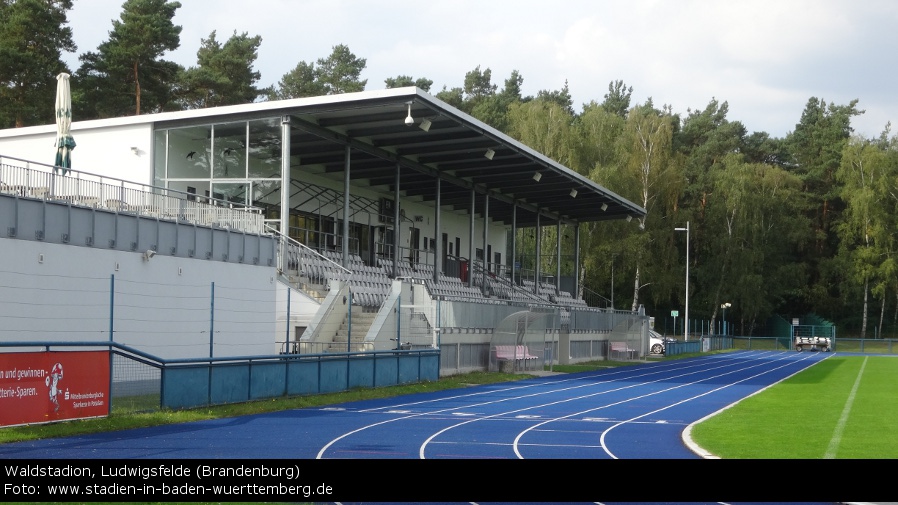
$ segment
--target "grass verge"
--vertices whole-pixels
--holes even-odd
[[[898,384],[894,379],[898,371],[898,358],[881,356],[833,356],[759,394],[750,397],[695,426],[692,431],[692,439],[704,449],[723,459],[891,459],[898,458],[898,425],[890,421],[898,418],[898,405],[894,400],[898,394]]]

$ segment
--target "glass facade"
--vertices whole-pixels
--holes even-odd
[[[162,129],[156,130],[154,142],[156,151],[154,171],[155,185],[227,202],[264,208],[267,219],[275,219],[280,206],[281,190],[281,164],[282,160],[280,118],[264,119]]]
[[[261,208],[268,224],[307,246],[321,251],[343,249],[343,190],[314,184],[296,172],[290,184],[291,211],[287,219],[287,230],[281,230],[281,180],[283,153],[282,123],[279,117],[156,128],[154,135],[154,185],[189,194],[188,199],[219,205],[235,204]],[[389,198],[352,195],[348,233],[348,250],[374,265],[378,257],[394,257],[394,238],[393,209],[384,203],[393,201]],[[434,242],[427,234],[427,229],[414,224],[402,230],[398,257],[415,262],[433,262]],[[484,259],[484,249],[477,249],[477,259]],[[298,158],[291,162],[295,170],[299,163]],[[456,255],[460,245],[456,238]],[[443,247],[442,254],[447,255],[447,247]]]

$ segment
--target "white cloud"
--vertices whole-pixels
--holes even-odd
[[[898,51],[898,38],[892,34],[898,23],[898,3],[886,0],[631,0],[489,1],[459,0],[449,3],[423,3],[406,0],[259,0],[254,2],[219,0],[215,3],[183,1],[174,21],[183,27],[180,49],[167,57],[185,66],[195,65],[200,40],[216,30],[221,42],[235,32],[263,36],[256,67],[262,74],[261,85],[274,84],[300,61],[314,62],[329,55],[333,46],[345,43],[356,56],[368,59],[363,77],[371,90],[384,87],[384,78],[405,75],[434,80],[432,91],[463,85],[464,74],[478,66],[492,71],[493,83],[500,87],[514,69],[524,77],[524,93],[534,95],[541,89],[558,90],[568,81],[576,108],[591,100],[601,101],[611,81],[620,79],[634,88],[634,103],[652,97],[656,105],[669,104],[678,112],[705,107],[713,97],[730,104],[729,119],[743,121],[749,130],[783,136],[792,130],[810,96],[845,104],[856,97],[867,113],[854,121],[857,132],[870,136],[877,135],[887,120],[898,120],[898,107],[892,90],[898,77],[894,56]],[[79,54],[93,50],[108,37],[112,19],[119,17],[123,0],[78,1],[69,15]],[[77,54],[66,58],[73,69],[78,67]]]

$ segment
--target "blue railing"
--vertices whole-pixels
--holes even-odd
[[[340,392],[355,388],[378,387],[439,380],[440,349],[401,350],[362,352],[337,352],[321,354],[290,354],[168,359],[159,358],[131,347],[113,342],[36,342],[0,342],[0,348],[14,348],[19,349],[40,348],[45,351],[79,348],[106,349],[115,355],[158,370],[157,390],[150,393],[159,395],[159,408],[180,409],[290,396]],[[129,382],[146,382],[146,378],[128,375],[132,367],[118,366],[110,374],[112,378],[112,406],[125,395],[115,395],[115,390],[126,391],[133,390],[122,385]]]

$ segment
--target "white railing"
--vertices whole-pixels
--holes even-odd
[[[219,227],[241,232],[260,234],[265,232],[262,209],[208,197],[202,197],[192,194],[69,169],[63,176],[58,167],[0,155],[0,193],[19,197],[40,199],[118,212],[129,213]]]
[[[265,234],[274,235],[279,239],[277,267],[280,271],[288,275],[304,276],[311,281],[317,284],[326,284],[327,280],[322,279],[342,277],[346,281],[352,272],[334,261],[290,237],[283,234],[273,226],[265,224]]]

